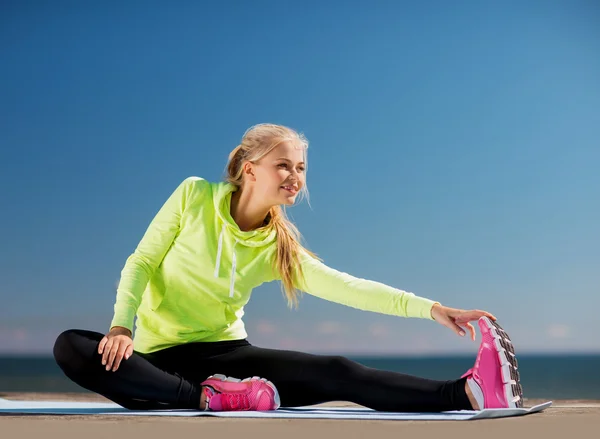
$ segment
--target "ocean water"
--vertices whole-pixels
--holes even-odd
[[[522,383],[525,397],[551,399],[600,399],[600,355],[521,355],[518,359]],[[51,357],[0,357],[0,393],[5,392],[89,392],[67,379]],[[369,367],[442,380],[453,379],[463,374],[473,364],[473,357],[435,357],[423,358],[401,357],[367,357],[347,356],[351,359]]]

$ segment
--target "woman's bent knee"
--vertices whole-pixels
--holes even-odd
[[[64,371],[76,369],[89,361],[93,355],[95,349],[102,336],[101,334],[83,330],[72,329],[62,332],[55,341],[53,349],[53,355],[56,362]]]
[[[73,356],[75,352],[74,346],[74,342],[73,338],[76,337],[76,330],[71,329],[63,332],[59,335],[55,341],[53,349],[53,355],[55,360],[60,367],[63,368],[68,365],[69,361]]]

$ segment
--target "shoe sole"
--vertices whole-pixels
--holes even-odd
[[[258,377],[259,376],[254,376],[250,378],[246,378],[242,380],[232,377],[228,377],[222,374],[214,374],[207,378],[207,380],[214,378],[222,381],[237,382],[245,382],[253,380],[259,380],[265,383],[273,390],[274,394],[274,400],[275,406],[272,410],[277,410],[280,406],[280,397],[277,389],[275,385],[270,381],[264,378]]]
[[[518,369],[518,365],[513,344],[506,331],[496,322],[486,317],[480,318],[484,322],[493,338],[501,367],[504,394],[510,408],[523,408],[523,392]]]

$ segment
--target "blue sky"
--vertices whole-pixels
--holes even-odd
[[[1,213],[0,352],[49,353],[55,336],[64,329],[75,327],[105,331],[111,319],[116,284],[121,268],[159,207],[182,179],[193,174],[212,180],[221,179],[228,154],[249,126],[262,122],[282,123],[305,133],[310,143],[308,177],[311,200],[289,210],[309,246],[334,268],[431,298],[450,306],[486,309],[497,316],[521,352],[600,352],[600,339],[590,336],[600,331],[600,202],[600,7],[593,1],[550,1],[506,2],[300,1],[280,2],[261,0],[254,2],[164,2],[6,1],[0,7],[0,199]],[[439,354],[476,352],[477,346],[435,323],[358,311],[304,295],[298,311],[288,310],[277,283],[255,289],[245,317],[250,341],[261,346],[333,353]]]

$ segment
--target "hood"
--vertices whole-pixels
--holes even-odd
[[[232,193],[237,191],[237,187],[227,182],[220,182],[215,185],[213,192],[213,200],[215,211],[218,217],[219,234],[218,243],[217,256],[215,266],[214,277],[219,277],[220,265],[224,239],[229,239],[233,241],[231,258],[232,266],[230,277],[230,290],[229,297],[233,297],[235,288],[236,256],[235,250],[237,246],[242,245],[248,247],[258,247],[267,246],[276,240],[276,231],[274,227],[269,225],[250,231],[242,231],[232,217],[230,209]]]

